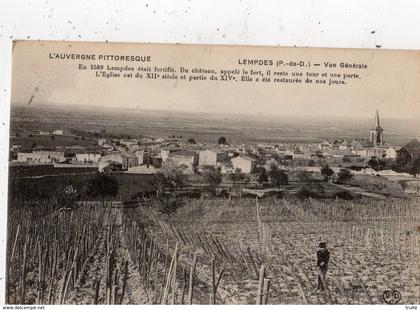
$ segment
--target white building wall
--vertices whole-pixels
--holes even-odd
[[[205,165],[212,166],[216,166],[217,164],[217,153],[213,151],[209,150],[206,150],[199,153],[199,165],[202,166],[207,166]]]
[[[101,155],[99,154],[88,153],[86,154],[77,154],[75,155],[77,163],[78,162],[88,162],[97,163],[101,159]]]
[[[20,162],[39,163],[44,164],[64,162],[65,161],[64,152],[48,151],[35,151],[31,153],[18,153],[18,161]]]
[[[249,160],[243,158],[239,156],[239,157],[232,158],[231,160],[234,170],[239,169],[244,173],[251,173],[253,169],[253,162]]]

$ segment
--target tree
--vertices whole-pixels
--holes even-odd
[[[288,184],[288,176],[285,171],[281,170],[274,164],[272,164],[270,168],[269,175],[270,178],[273,185],[277,186],[286,185]]]
[[[154,181],[154,185],[156,189],[156,194],[157,200],[159,204],[159,213],[170,215],[176,213],[177,209],[183,206],[183,201],[177,198],[177,191],[185,185],[186,178],[183,172],[183,168],[178,167],[167,166],[163,168],[157,173]]]
[[[399,182],[401,187],[403,191],[404,193],[406,189],[407,189],[408,185],[407,181],[403,180]]]
[[[228,174],[229,179],[231,179],[235,185],[237,182],[241,182],[245,181],[246,184],[247,182],[248,184],[249,180],[248,176],[244,173],[242,171],[240,168],[236,168],[232,173]]]
[[[411,173],[415,178],[419,173],[420,175],[420,157],[418,158],[416,158],[413,162],[413,164],[411,169]]]
[[[413,158],[409,151],[404,147],[397,151],[397,155],[393,169],[398,172],[407,172],[411,170],[413,162]]]
[[[263,167],[258,167],[256,170],[257,175],[258,177],[257,179],[260,184],[262,184],[268,182],[268,175],[266,169]]]
[[[417,139],[413,139],[405,145],[406,146],[402,148],[397,152],[396,167],[402,171],[407,172],[415,176],[420,173],[420,143]]]
[[[337,175],[338,176],[337,181],[339,183],[346,183],[350,181],[353,177],[353,176],[349,169],[340,169],[340,170]]]
[[[248,175],[242,172],[242,170],[236,167],[235,171],[232,172],[228,174],[228,178],[233,181],[233,184],[230,189],[231,192],[235,193],[241,197],[244,185],[248,184],[250,181],[250,179]]]
[[[118,183],[115,177],[111,175],[104,173],[96,173],[94,177],[89,180],[86,185],[86,193],[88,196],[93,198],[100,197],[102,201],[102,206],[104,206],[106,196],[107,197],[114,197],[117,195],[119,187]]]
[[[74,204],[79,198],[80,196],[78,192],[73,186],[74,185],[67,185],[60,189],[59,190],[57,194],[58,196],[57,198],[59,203],[62,208],[73,208]]]
[[[228,171],[233,170],[233,165],[231,161],[231,158],[227,156],[223,158],[222,163],[222,164]]]
[[[308,183],[312,181],[313,179],[311,173],[305,170],[299,170],[297,173],[297,177],[300,182],[304,183]]]
[[[191,144],[196,144],[196,142],[194,138],[188,138],[187,142]]]
[[[409,152],[412,157],[412,158],[416,159],[414,158],[420,157],[420,142],[416,139],[415,138],[413,139],[407,143],[404,148]]]
[[[310,159],[307,164],[309,167],[314,167],[315,165],[315,161],[311,159]]]
[[[379,159],[379,160],[375,158],[371,158],[367,163],[370,167],[376,171],[378,171],[386,169],[386,162],[383,160]]]
[[[223,136],[222,136],[218,138],[218,144],[221,145],[228,145],[226,138]]]
[[[379,164],[377,159],[373,158],[371,158],[367,163],[369,167],[370,167],[375,170],[376,170]]]
[[[323,176],[325,181],[329,181],[331,177],[334,173],[334,172],[328,165],[324,165],[321,169],[321,173]]]
[[[208,184],[207,188],[209,192],[214,194],[216,191],[217,186],[221,183],[223,178],[220,170],[212,166],[205,166],[203,172],[203,176],[205,180]]]
[[[157,173],[154,181],[154,185],[156,189],[156,196],[159,197],[166,194],[176,194],[176,190],[181,188],[185,185],[186,178],[181,167],[166,166]]]

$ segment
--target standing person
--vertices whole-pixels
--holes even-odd
[[[326,279],[326,273],[328,268],[328,264],[330,256],[330,253],[327,248],[326,243],[327,242],[321,242],[319,245],[320,250],[317,251],[317,268],[319,268],[320,272],[318,276],[318,283],[317,290],[320,290],[319,289],[323,291],[325,290],[321,276],[322,276],[325,283]]]

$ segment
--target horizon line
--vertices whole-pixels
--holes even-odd
[[[335,118],[348,119],[374,119],[374,117],[362,116],[332,115],[318,115],[314,116],[304,115],[298,116],[300,115],[271,114],[260,113],[250,113],[222,111],[215,111],[215,112],[195,110],[167,110],[156,108],[157,109],[150,108],[128,107],[119,107],[104,105],[101,106],[72,104],[68,103],[63,104],[59,103],[38,103],[34,104],[22,103],[11,103],[10,108],[16,107],[39,108],[43,107],[66,108],[93,109],[101,109],[133,111],[138,113],[147,112],[180,113],[201,114],[218,115],[223,114],[231,116],[242,116],[246,117],[259,116],[266,118],[280,117],[284,118],[307,119],[315,119],[326,118],[331,119]],[[381,116],[381,119],[390,120],[407,120],[420,121],[420,118],[390,118]],[[380,112],[380,108],[375,108],[373,113]]]

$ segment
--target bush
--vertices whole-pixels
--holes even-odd
[[[258,183],[262,184],[266,182],[268,182],[268,175],[266,169],[263,167],[259,167],[256,169],[257,179]]]
[[[340,169],[340,170],[337,175],[337,182],[341,184],[347,183],[348,182],[352,180],[353,176],[349,169]]]
[[[319,194],[319,193],[304,185],[303,187],[302,185],[296,195],[298,198],[303,199],[311,198],[315,198],[320,199],[318,198],[323,198],[323,196]]]
[[[223,136],[222,136],[218,138],[218,144],[221,145],[228,145],[226,138]]]
[[[207,189],[209,193],[215,194],[217,186],[222,182],[222,175],[220,171],[214,167],[210,166],[206,166],[205,168],[204,166],[203,176],[208,185]]]
[[[184,200],[175,198],[175,196],[167,197],[169,196],[165,195],[160,197],[159,202],[159,210],[158,210],[161,214],[172,215],[176,213],[178,209],[185,205]]]
[[[334,196],[336,198],[342,199],[345,200],[350,200],[354,199],[353,195],[350,192],[346,191],[339,191],[341,192],[337,192]]]
[[[270,178],[273,185],[278,186],[287,185],[288,183],[288,176],[284,170],[280,170],[277,166],[277,165],[274,164],[270,166],[271,169],[269,173]]]
[[[334,173],[334,171],[327,165],[326,165],[321,168],[321,173],[324,177],[324,180],[327,181],[329,180]]]
[[[307,183],[312,181],[313,179],[311,173],[308,173],[310,172],[303,170],[299,170],[301,171],[298,171],[296,176],[299,181],[303,183]]]
[[[98,197],[102,199],[102,204],[104,205],[105,198],[108,196],[114,197],[117,195],[119,187],[117,180],[114,176],[103,173],[96,173],[94,177],[93,177],[87,182],[85,191],[88,197],[94,198]]]

